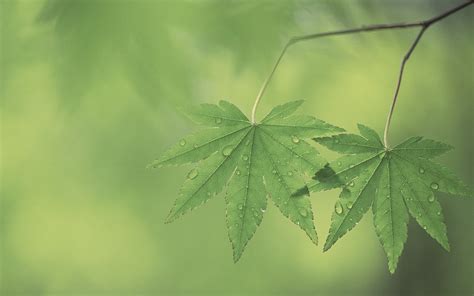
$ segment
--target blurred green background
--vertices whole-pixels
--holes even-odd
[[[196,127],[176,111],[179,106],[202,102],[214,103],[227,98],[249,113],[254,99],[285,41],[293,35],[385,22],[421,20],[445,10],[460,1],[401,0],[369,1],[90,1],[22,1],[0,0],[1,51],[0,56],[1,157],[1,245],[0,260],[1,295],[474,295],[474,238],[473,201],[441,195],[452,252],[446,252],[411,220],[409,236],[396,273],[391,276],[369,212],[360,224],[326,254],[271,206],[240,262],[234,265],[225,227],[224,203],[222,195],[170,225],[163,224],[188,169],[184,167],[149,170],[144,167],[178,139]],[[259,118],[274,105],[297,99],[306,99],[305,112],[354,132],[358,121],[382,131],[402,57],[416,34],[416,30],[400,30],[320,39],[299,44],[289,51],[260,105]],[[394,119],[391,140],[392,144],[410,136],[422,135],[452,144],[456,149],[439,160],[472,185],[474,176],[473,150],[474,6],[431,27],[409,61]],[[316,226],[321,240],[325,238],[338,191],[312,195]],[[320,149],[329,160],[336,155]]]

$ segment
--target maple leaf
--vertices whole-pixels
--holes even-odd
[[[357,125],[361,135],[347,134],[316,138],[316,141],[329,149],[345,155],[336,160],[317,172],[307,189],[314,192],[342,187],[342,191],[335,205],[329,232],[324,248],[325,252],[340,238],[357,224],[365,213],[372,207],[376,233],[386,253],[390,272],[394,273],[407,237],[407,226],[410,213],[422,228],[444,248],[449,251],[449,245],[441,207],[433,192],[442,192],[462,196],[473,196],[473,191],[445,167],[430,160],[453,148],[449,145],[419,137],[413,137],[390,149],[385,149],[379,136],[374,130],[362,125]]]
[[[234,261],[238,261],[242,254],[247,243],[251,239],[262,219],[267,206],[267,194],[283,214],[304,231],[316,245],[317,238],[310,201],[304,198],[291,198],[291,194],[304,183],[304,174],[311,175],[316,171],[324,167],[327,163],[312,146],[302,139],[330,134],[339,133],[343,130],[310,116],[291,115],[304,101],[296,101],[275,107],[259,124],[252,124],[244,114],[234,105],[225,101],[220,101],[219,105],[203,104],[187,112],[190,118],[199,124],[210,127],[182,139],[151,165],[155,167],[199,162],[196,167],[190,170],[178,197],[166,221],[171,222],[188,211],[202,204],[226,188],[225,198],[226,204],[226,219],[229,237],[233,248]]]

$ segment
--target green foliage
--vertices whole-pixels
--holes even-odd
[[[448,145],[419,137],[412,137],[391,149],[385,149],[377,133],[366,126],[358,125],[361,135],[351,134],[344,134],[314,139],[319,143],[329,149],[346,155],[339,158],[318,172],[308,186],[309,190],[315,192],[342,187],[340,197],[336,203],[328,236],[324,248],[325,252],[347,232],[356,226],[368,209],[372,207],[376,232],[388,258],[389,269],[392,274],[395,270],[407,236],[408,211],[420,226],[445,249],[449,251],[449,245],[441,207],[434,194],[438,191],[461,196],[472,196],[473,192],[449,170],[434,162],[431,159],[444,153],[453,148]]]
[[[317,236],[313,222],[313,214],[309,200],[304,198],[291,198],[291,194],[304,183],[304,174],[310,175],[324,167],[327,163],[312,146],[302,139],[306,138],[337,133],[343,130],[310,116],[292,115],[303,101],[296,101],[275,107],[259,124],[252,124],[244,114],[234,105],[225,101],[220,101],[219,105],[203,104],[188,111],[189,117],[199,124],[210,127],[182,139],[154,162],[151,166],[179,165],[198,162],[197,166],[189,171],[179,196],[167,219],[168,223],[187,212],[202,204],[226,188],[225,198],[226,202],[226,217],[229,236],[234,252],[234,262],[240,259],[246,245],[255,232],[262,219],[267,206],[267,195],[271,198],[282,214],[305,231],[313,242],[317,244]]]

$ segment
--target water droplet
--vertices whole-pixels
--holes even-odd
[[[229,156],[233,150],[233,147],[229,145],[229,146],[224,147],[222,151],[222,154],[225,156]]]
[[[426,173],[425,172],[424,168],[420,167],[419,169],[419,173],[422,174]]]
[[[437,215],[440,216],[441,214],[440,210],[439,212],[438,210]]]
[[[431,183],[430,187],[434,190],[435,190],[439,189],[439,185],[437,183],[433,182],[434,183]]]
[[[240,176],[241,175],[241,171],[240,170],[236,170],[236,175]]]
[[[197,177],[199,173],[197,169],[191,169],[193,170],[189,171],[188,176],[187,174],[188,179],[192,180],[196,178]]]
[[[266,209],[264,208],[262,208],[261,211],[263,213],[265,213]]]
[[[435,198],[434,195],[430,195],[428,198],[429,203],[430,202],[434,202]]]
[[[181,139],[179,142],[180,147],[181,146],[185,146],[186,144],[186,140],[185,139]]]
[[[292,142],[296,144],[298,144],[300,141],[300,139],[296,136],[292,136]]]
[[[337,161],[337,165],[340,166],[343,164],[339,161],[338,163]]]
[[[352,180],[349,184],[350,187],[354,187],[355,184]]]
[[[335,212],[338,214],[342,214],[343,212],[343,208],[340,202],[338,200],[335,205]]]
[[[427,226],[423,226],[423,229],[426,230],[427,228]]]
[[[277,172],[274,168],[272,171],[273,174],[277,174]]]
[[[304,209],[300,209],[299,212],[299,214],[303,217],[307,217],[307,211]]]
[[[245,154],[242,156],[242,158],[245,162],[246,161],[250,158]]]
[[[286,174],[288,174],[288,176],[293,176],[293,172],[290,171]]]
[[[243,214],[242,213],[238,215],[240,216],[238,217],[243,218]]]
[[[347,208],[350,209],[353,207],[353,203],[349,201],[347,204]]]
[[[354,166],[355,165],[351,164],[350,163],[349,168],[353,168]]]
[[[339,144],[340,140],[339,142],[339,139],[336,138],[334,141],[335,144]]]
[[[216,118],[215,121],[216,124],[221,124],[222,123],[222,119],[220,118]]]

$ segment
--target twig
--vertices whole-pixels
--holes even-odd
[[[384,145],[388,150],[388,132],[398,95],[405,65],[427,28],[433,24],[466,7],[474,3],[474,0],[469,0],[463,3],[427,20],[405,23],[383,24],[379,24],[350,29],[333,31],[297,36],[290,39],[285,45],[275,64],[266,80],[264,82],[257,96],[252,109],[251,120],[254,125],[256,122],[255,116],[257,107],[264,94],[266,89],[283,57],[290,46],[299,42],[324,37],[349,34],[384,30],[395,29],[403,29],[417,27],[421,27],[421,29],[412,45],[402,60],[400,72],[394,97],[391,104],[384,132]]]
[[[384,145],[387,150],[388,148],[388,132],[393,114],[396,102],[397,102],[398,95],[400,88],[404,70],[406,62],[407,62],[415,48],[425,31],[428,27],[427,26],[423,26],[416,37],[415,40],[404,57],[401,64],[399,75],[395,92],[390,109],[388,114],[384,131]]]

